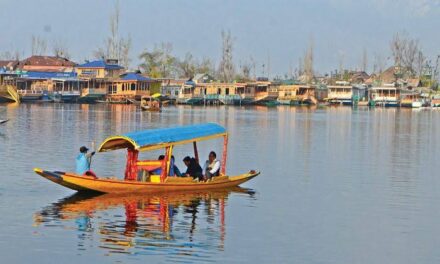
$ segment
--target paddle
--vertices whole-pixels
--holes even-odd
[[[92,153],[95,153],[95,141],[93,141],[92,144]],[[90,156],[89,169],[91,170],[92,161],[93,155]]]

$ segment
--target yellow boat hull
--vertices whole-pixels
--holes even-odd
[[[259,172],[252,171],[248,173],[236,176],[226,176],[214,177],[213,180],[206,182],[193,182],[191,177],[186,177],[182,178],[178,177],[168,177],[165,182],[159,183],[148,182],[130,181],[115,179],[96,178],[87,176],[82,176],[72,173],[53,172],[47,171],[37,168],[33,170],[41,176],[49,180],[68,188],[78,191],[89,191],[105,193],[153,193],[158,192],[181,191],[203,190],[212,189],[227,188],[237,186],[259,175]]]

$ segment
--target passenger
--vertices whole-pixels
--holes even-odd
[[[209,154],[208,160],[205,163],[204,168],[205,178],[206,180],[210,180],[213,178],[211,177],[219,176],[220,174],[220,166],[221,168],[220,160],[219,162],[216,158],[216,153],[213,151],[212,150]]]
[[[90,170],[92,156],[95,155],[95,152],[87,153],[89,149],[87,147],[83,146],[80,149],[80,153],[76,158],[76,174],[81,175],[97,176]]]
[[[162,169],[162,165],[160,165],[160,167],[154,170],[150,171],[150,174],[157,175],[161,175]],[[164,155],[161,155],[158,157],[158,161],[161,161],[165,159],[165,156]]]
[[[182,174],[178,168],[175,164],[175,158],[172,154],[171,159],[170,172],[170,176],[173,176],[182,177]]]
[[[187,169],[185,173],[185,176],[189,177],[193,177],[193,181],[194,180],[200,181],[203,180],[202,168],[200,166],[194,158],[189,158],[191,157],[187,156],[183,159],[183,161],[187,167]]]

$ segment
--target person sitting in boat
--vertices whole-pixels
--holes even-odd
[[[194,181],[195,180],[201,181],[203,178],[202,169],[198,163],[197,162],[195,158],[191,158],[188,156],[186,156],[183,160],[184,163],[187,167],[187,169],[184,175],[184,176],[189,177],[193,177]]]
[[[206,180],[210,180],[213,178],[211,177],[219,176],[220,174],[220,166],[221,168],[220,160],[219,162],[216,158],[216,153],[213,151],[212,150],[209,154],[208,160],[205,163],[203,171],[204,171]]]
[[[175,158],[172,154],[171,158],[170,171],[169,175],[172,176],[182,177],[183,176],[179,169],[178,168],[175,164]]]
[[[150,174],[157,175],[161,175],[162,169],[161,165],[160,167],[157,168],[157,169],[150,171]],[[164,155],[161,155],[158,157],[158,161],[162,161],[166,158],[165,157]]]
[[[87,147],[83,146],[80,149],[80,153],[76,158],[76,174],[81,175],[97,176],[90,170],[92,156],[95,155],[95,152],[87,153],[89,149]]]

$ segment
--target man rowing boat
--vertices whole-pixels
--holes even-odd
[[[94,176],[94,173],[90,171],[91,161],[92,157],[95,153],[96,152],[87,153],[89,149],[87,147],[83,146],[80,149],[80,154],[77,156],[76,161],[76,173],[79,175],[87,175]]]

